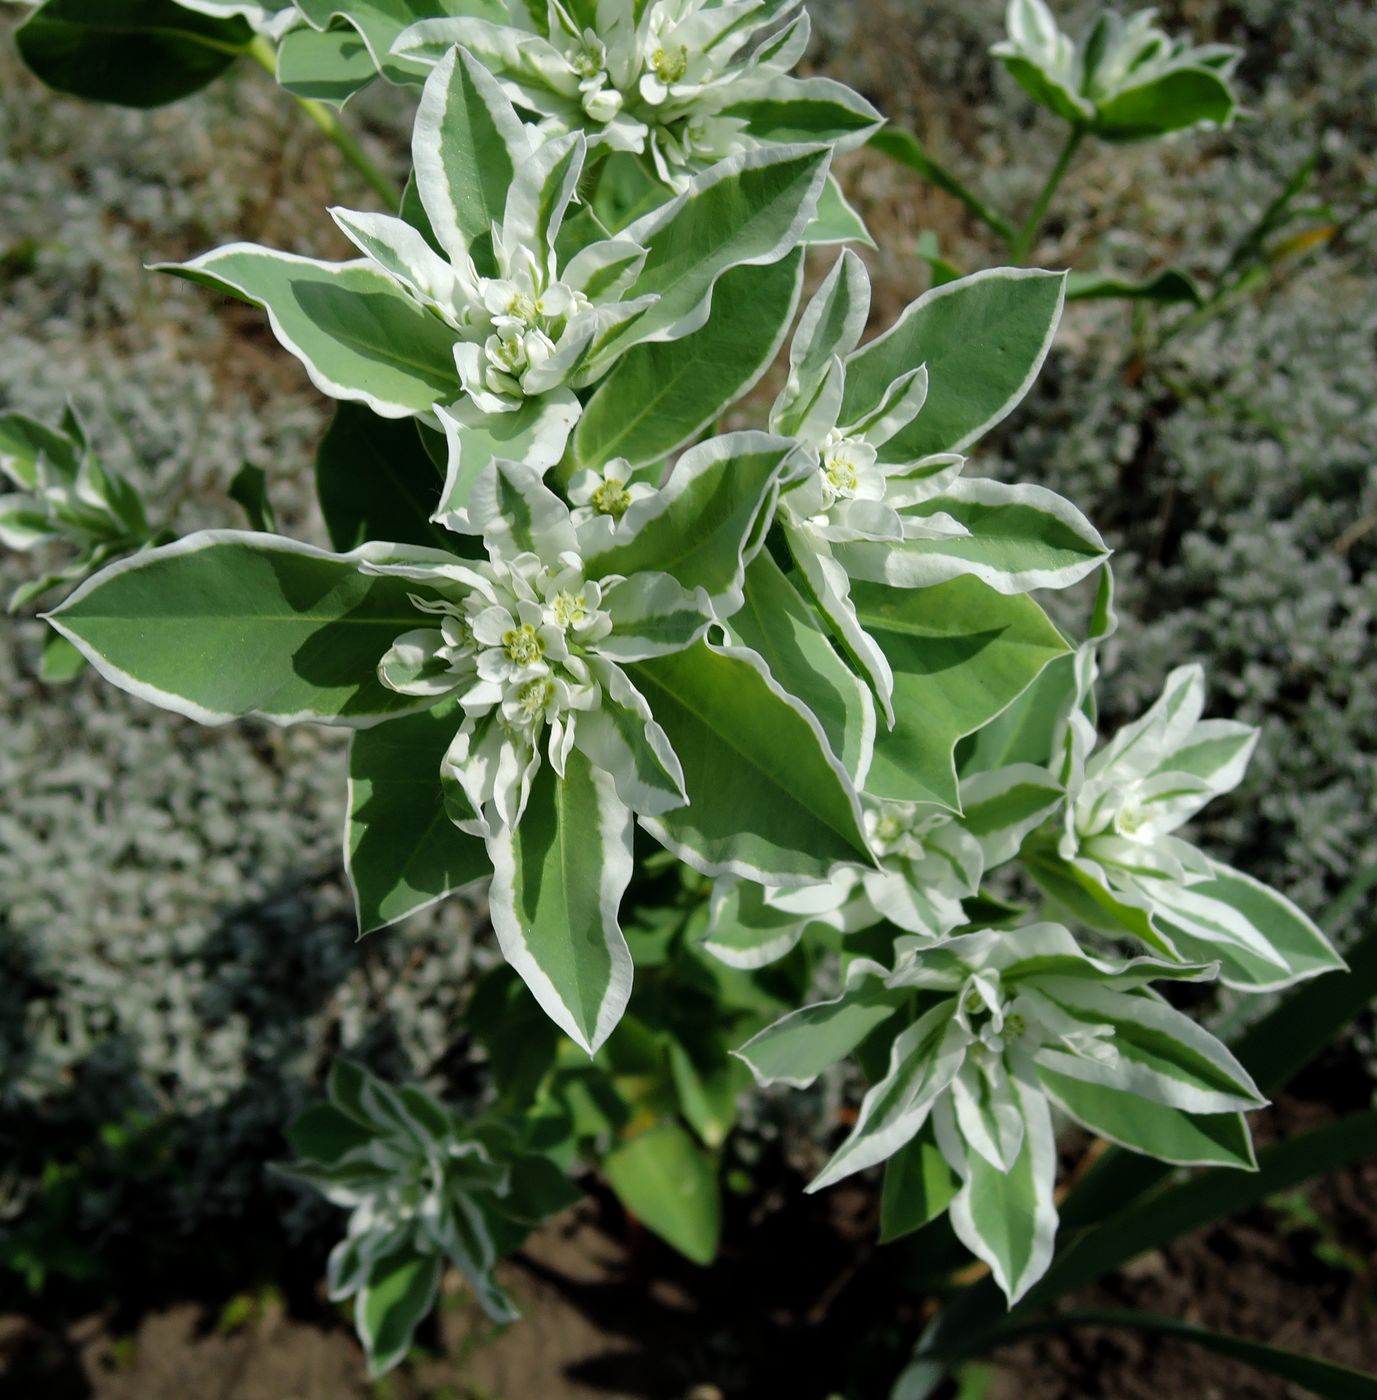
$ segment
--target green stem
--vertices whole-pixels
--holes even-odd
[[[402,191],[390,177],[374,163],[330,108],[314,100],[292,95],[294,101],[305,115],[323,132],[384,202],[389,209],[394,211],[400,206]],[[276,50],[266,36],[258,35],[254,39],[246,52],[271,75],[276,79]]]
[[[957,199],[976,217],[1008,244],[1016,237],[1012,225],[1000,214],[981,199],[953,173],[931,156],[912,133],[900,128],[885,127],[870,138],[867,144],[914,171],[923,179]]]
[[[1025,262],[1044,221],[1052,200],[1063,179],[1070,164],[1086,135],[1086,127],[1076,125],[1068,136],[1030,214],[1010,244],[1010,257],[1014,266],[1022,266]]]

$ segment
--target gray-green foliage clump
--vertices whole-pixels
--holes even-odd
[[[80,1234],[105,1238],[154,1211],[181,1231],[242,1211],[280,1142],[281,1128],[340,1043],[367,1049],[382,1068],[425,1073],[443,1056],[471,955],[468,911],[458,904],[418,918],[394,940],[356,945],[352,902],[339,877],[337,828],[344,798],[336,745],[316,733],[280,736],[156,722],[88,675],[59,690],[37,682],[43,625],[28,616],[0,623],[0,785],[6,796],[0,819],[0,1150],[15,1169],[0,1210],[7,1220],[30,1199],[44,1162],[18,1150],[39,1133],[57,1156],[96,1144],[101,1126],[133,1116],[166,1121],[157,1176],[113,1172],[81,1202]],[[107,461],[183,525],[234,523],[222,494],[245,456],[265,463],[306,461],[324,416],[309,393],[199,309],[199,292],[168,283],[154,296],[142,266],[151,247],[172,255],[254,219],[271,219],[284,237],[311,237],[311,195],[262,205],[264,172],[288,192],[309,151],[324,184],[337,173],[306,130],[287,125],[270,84],[251,75],[162,113],[128,113],[33,97],[37,86],[20,70],[7,35],[0,56],[0,404],[57,423],[72,398]],[[309,476],[276,472],[271,491],[280,519],[300,522],[312,508]],[[33,572],[25,555],[0,556],[0,590],[6,594]]]

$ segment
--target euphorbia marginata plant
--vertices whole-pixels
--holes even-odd
[[[802,1086],[858,1048],[875,1080],[815,1187],[886,1162],[906,1230],[948,1211],[955,1232],[1016,1301],[1048,1268],[1056,1232],[1054,1111],[1115,1142],[1178,1164],[1254,1165],[1244,1114],[1264,1100],[1242,1063],[1168,996],[1179,981],[1271,991],[1341,965],[1321,932],[1286,899],[1175,834],[1206,801],[1238,784],[1256,736],[1237,722],[1204,719],[1201,672],[1182,667],[1148,715],[1097,748],[1093,700],[1097,648],[1113,627],[1106,545],[1076,507],[1041,486],[983,478],[966,455],[1025,395],[1048,351],[1064,304],[1062,273],[998,268],[934,288],[870,338],[870,279],[855,251],[815,253],[821,282],[800,310],[805,251],[865,233],[836,192],[831,162],[880,124],[869,104],[832,80],[790,76],[807,38],[807,17],[779,0],[442,4],[412,28],[302,2],[299,27],[325,34],[356,24],[385,77],[421,82],[409,184],[397,209],[329,212],[362,256],[338,263],[237,243],[167,269],[262,307],[278,339],[340,408],[316,462],[330,549],[267,532],[216,529],[158,544],[119,479],[98,470],[79,436],[12,420],[0,462],[20,491],[0,502],[7,544],[70,537],[79,585],[48,618],[109,683],[207,725],[249,717],[352,729],[345,853],[363,934],[482,882],[506,965],[476,989],[470,1027],[491,1052],[494,1111],[467,1125],[418,1089],[394,1090],[341,1061],[326,1104],[295,1126],[296,1173],[353,1213],[329,1268],[332,1297],[352,1297],[375,1372],[400,1361],[450,1259],[497,1319],[515,1312],[490,1270],[531,1224],[565,1203],[559,1166],[592,1156],[634,1211],[691,1258],[711,1258],[718,1228],[716,1162],[748,1078]],[[1043,31],[1041,6],[1023,5],[1005,61],[1054,63],[1076,120],[1110,135],[1108,77]],[[1134,20],[1115,40],[1115,72],[1218,74]],[[1089,636],[1068,641],[1035,598],[1100,575]],[[287,6],[194,5],[290,38]],[[1018,863],[1043,904],[1008,904],[1000,869]],[[768,407],[748,394],[781,354],[781,389]],[[594,1107],[590,1074],[632,1113]]]

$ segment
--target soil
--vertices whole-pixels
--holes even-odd
[[[508,1329],[488,1325],[455,1275],[407,1365],[381,1382],[369,1384],[348,1317],[318,1291],[323,1261],[308,1251],[255,1267],[274,1287],[221,1286],[196,1299],[134,1276],[116,1304],[78,1316],[0,1316],[0,1397],[28,1400],[518,1400],[817,1400],[882,1398],[936,1302],[914,1286],[926,1262],[913,1243],[875,1246],[876,1191],[869,1181],[811,1198],[780,1168],[770,1190],[729,1203],[722,1255],[712,1269],[695,1268],[629,1220],[595,1182],[586,1201],[538,1232],[502,1270],[526,1317]],[[1121,1273],[1067,1300],[1072,1308],[1138,1307],[1377,1373],[1377,1162],[1365,1162],[1314,1182],[1305,1192],[1270,1203],[1141,1257]],[[985,1391],[986,1400],[1289,1400],[1306,1392],[1174,1339],[1084,1327],[1028,1339],[998,1352]],[[1351,1055],[1324,1060],[1255,1123],[1260,1142],[1297,1133],[1367,1104],[1371,1085]]]

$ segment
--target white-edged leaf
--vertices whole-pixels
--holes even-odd
[[[689,805],[641,824],[680,859],[707,875],[735,874],[767,884],[799,884],[825,879],[842,863],[869,860],[857,793],[843,766],[832,754],[818,721],[775,685],[755,652],[701,642],[689,650],[627,667],[682,764]]]
[[[933,289],[911,304],[892,328],[866,345],[848,364],[847,392],[843,410],[844,421],[851,421],[877,405],[895,379],[924,363],[928,367],[931,389],[922,414],[897,437],[891,449],[915,460],[936,452],[962,452],[1015,408],[1036,378],[1050,346],[1062,310],[1064,274],[1028,269],[989,269]]]
[[[877,964],[857,962],[848,971],[846,988],[838,997],[793,1011],[755,1035],[734,1053],[748,1065],[760,1086],[782,1083],[795,1088],[807,1088],[827,1068],[849,1055],[870,1033],[892,1016],[901,998],[883,985],[883,970]]]
[[[734,642],[759,654],[776,683],[812,713],[826,734],[833,753],[842,761],[857,787],[864,787],[873,754],[877,720],[870,690],[836,652],[813,611],[766,550],[760,550],[746,572],[743,606],[730,619],[729,630]]]
[[[453,357],[454,333],[368,260],[332,264],[239,242],[210,252],[184,264],[155,267],[251,303],[265,310],[277,340],[302,363],[315,387],[331,397],[362,402],[380,416],[395,418],[429,413],[435,405],[455,401],[462,393]]]
[[[632,872],[632,815],[617,796],[610,776],[595,769],[577,748],[569,754],[563,780],[545,762],[535,776],[523,818],[516,829],[503,828],[488,841],[494,872],[489,901],[493,924],[502,952],[551,1019],[591,1056],[620,1021],[630,995],[634,967],[618,921],[618,909]]]
[[[107,681],[153,704],[210,725],[253,715],[284,724],[306,721],[363,727],[421,707],[415,699],[386,689],[376,676],[377,663],[398,635],[415,625],[418,615],[403,580],[367,576],[359,571],[359,551],[339,556],[280,536],[231,531],[204,531],[113,563],[78,588],[48,617]]]
[[[1052,1257],[1057,1221],[1053,1192],[1056,1168],[1056,1153],[1049,1109],[1040,1091],[1015,1078],[1013,1084],[1024,1120],[1021,1152],[1008,1173],[1001,1172],[977,1154],[962,1151],[951,1113],[944,1102],[933,1117],[938,1141],[949,1162],[957,1156],[964,1181],[947,1209],[952,1227],[963,1244],[991,1267],[994,1277],[1012,1305],[1043,1275]]]
[[[1114,1029],[1111,1043],[1117,1052],[1117,1063],[1074,1055],[1057,1048],[1044,1047],[1035,1054],[1038,1063],[1070,1077],[1125,1090],[1189,1113],[1226,1113],[1254,1108],[1266,1103],[1244,1068],[1219,1041],[1197,1023],[1154,996],[1115,991],[1083,978],[1038,978],[1037,991],[1086,1025],[1109,1025]]]
[[[418,193],[437,238],[456,263],[501,220],[516,172],[530,156],[532,140],[496,80],[467,50],[455,48],[442,59],[427,78],[416,117],[412,146]]]

